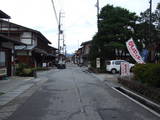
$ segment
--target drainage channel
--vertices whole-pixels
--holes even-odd
[[[143,107],[159,117],[160,117],[160,105],[157,104],[147,99],[132,92],[127,89],[126,89],[122,87],[113,87],[113,89],[114,89],[127,97],[128,95],[128,99],[129,98],[133,101],[139,104]]]

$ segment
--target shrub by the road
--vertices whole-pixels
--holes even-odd
[[[145,97],[150,99],[159,104],[160,104],[160,88],[150,87],[143,84],[137,81],[125,79],[123,78],[118,78],[119,83],[120,83],[124,86],[137,93]]]
[[[33,77],[34,76],[35,78],[36,74],[36,71],[40,71],[49,70],[49,68],[45,67],[38,67],[34,68],[27,65],[28,64],[19,63],[21,64],[17,64],[16,69],[16,75],[19,76],[28,76]]]
[[[16,67],[16,75],[19,76],[34,76],[34,69],[25,64],[21,63],[23,64],[18,64]]]
[[[160,88],[160,64],[139,64],[135,65],[135,66],[133,70],[134,75],[134,79],[137,81],[139,81],[144,84],[148,86],[155,87],[156,87]]]

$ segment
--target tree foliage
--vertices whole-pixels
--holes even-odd
[[[155,20],[157,27],[158,30],[160,30],[160,3],[157,4],[157,9],[155,11]]]
[[[150,10],[148,9],[145,11],[141,13],[139,17],[134,13],[129,11],[126,9],[119,7],[115,7],[111,5],[107,5],[102,8],[100,13],[98,17],[99,17],[98,31],[93,38],[92,43],[92,47],[90,53],[90,60],[93,61],[95,67],[95,60],[97,57],[101,58],[102,66],[104,65],[104,61],[107,59],[114,59],[116,55],[114,50],[122,50],[122,53],[125,53],[126,49],[126,47],[125,42],[131,38],[133,38],[138,47],[140,51],[145,48],[149,50],[151,55],[151,59],[154,60],[155,56],[156,50],[160,50],[160,3],[158,3],[157,6],[156,10],[151,14],[151,19],[152,23],[150,26]],[[151,39],[150,40],[150,35],[151,35]],[[151,34],[150,33],[151,30]]]
[[[90,55],[91,60],[95,60],[97,58],[95,57],[100,57],[102,59],[102,63],[105,59],[111,59],[115,58],[115,48],[124,50],[126,49],[125,42],[132,37],[133,37],[134,28],[137,18],[136,14],[131,12],[126,9],[119,7],[115,7],[111,5],[105,5],[107,6],[103,7],[99,15],[99,20],[98,31],[94,37],[93,38],[93,42]]]
[[[138,20],[138,24],[136,24],[135,31],[135,37],[138,41],[139,38],[139,43],[138,43],[141,49],[148,49],[150,54],[149,55],[149,61],[153,62],[155,61],[156,53],[157,50],[159,46],[160,42],[160,35],[159,37],[160,31],[160,3],[158,3],[157,8],[154,12],[151,13],[151,25],[150,22],[150,9],[148,9],[141,13],[139,18]]]
[[[137,18],[135,15],[135,13],[132,13],[125,9],[120,7],[114,7],[110,5],[108,5],[103,8],[102,8],[101,12],[99,16],[100,21],[99,24],[99,30],[98,34],[99,34],[104,37],[100,40],[103,42],[107,43],[111,41],[114,41],[123,43],[127,40],[132,36],[132,29],[135,24],[135,22]],[[104,38],[106,39],[103,39]]]

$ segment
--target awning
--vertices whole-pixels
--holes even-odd
[[[1,34],[0,35],[0,43],[1,41],[4,42],[13,42],[15,46],[16,45],[27,45],[19,41],[14,39],[7,36],[5,36]]]
[[[36,53],[47,55],[49,54],[47,52],[43,50],[38,48],[35,48],[32,50]]]

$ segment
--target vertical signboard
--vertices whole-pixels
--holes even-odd
[[[121,62],[120,69],[121,76],[129,76],[130,74],[129,63],[127,62]]]
[[[47,63],[43,63],[42,65],[43,67],[47,67]]]
[[[100,68],[100,58],[96,58],[96,68]]]

